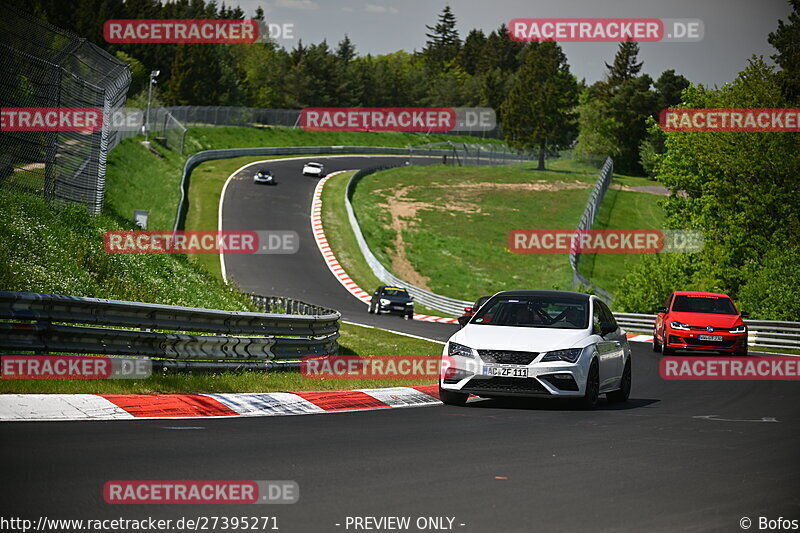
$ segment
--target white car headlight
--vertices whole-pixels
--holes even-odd
[[[448,356],[460,356],[469,358],[473,358],[473,352],[470,347],[453,342],[448,342]]]
[[[689,326],[683,323],[677,321],[673,321],[669,324],[673,329],[682,330],[686,330],[688,331],[690,329]]]
[[[575,363],[581,354],[583,350],[582,348],[569,348],[571,349],[566,349],[551,351],[547,352],[541,361],[543,362],[552,361],[562,361],[571,363]]]
[[[380,304],[386,306],[390,304],[390,301],[387,299],[380,299]]]
[[[730,333],[734,333],[738,334],[742,333],[746,333],[747,329],[746,325],[740,325],[733,328],[730,331]]]

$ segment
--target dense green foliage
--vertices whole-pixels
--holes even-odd
[[[501,107],[501,114],[503,118],[504,134],[510,145],[517,148],[537,148],[539,155],[538,170],[545,170],[545,155],[548,148],[556,150],[568,147],[574,139],[577,132],[573,111],[577,102],[578,86],[577,80],[570,72],[566,57],[559,45],[553,42],[533,43],[525,50],[523,62],[515,78],[509,95]]]
[[[800,301],[797,297],[797,282],[800,272],[796,259],[800,245],[800,140],[795,133],[663,133],[666,153],[654,157],[656,178],[672,191],[665,203],[668,225],[673,228],[701,229],[705,237],[705,250],[692,256],[649,257],[624,280],[617,301],[624,308],[634,311],[651,311],[670,290],[693,288],[726,292],[739,299],[742,306],[763,317],[800,317]],[[690,108],[775,108],[796,107],[783,90],[785,77],[778,74],[760,58],[754,58],[734,82],[719,89],[692,87],[683,92],[684,106]]]
[[[606,77],[585,90],[581,97],[578,109],[580,128],[576,152],[584,158],[604,154],[614,157],[616,168],[622,172],[638,174],[652,167],[651,154],[663,150],[656,139],[646,138],[648,119],[657,118],[660,111],[681,102],[681,91],[690,85],[688,80],[671,70],[664,71],[655,83],[649,75],[640,73],[643,63],[638,61],[638,43],[626,42],[619,45],[613,64],[606,64],[607,70]]]

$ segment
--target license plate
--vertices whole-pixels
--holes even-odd
[[[483,375],[487,376],[498,377],[528,378],[528,367],[524,367],[509,365],[485,365],[483,368]]]
[[[721,342],[723,341],[723,337],[720,335],[698,335],[698,340],[704,341]]]

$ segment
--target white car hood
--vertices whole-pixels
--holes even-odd
[[[451,341],[468,346],[475,349],[487,349],[540,352],[575,347],[583,347],[591,343],[591,332],[587,329],[565,329],[521,327],[483,325],[469,324],[450,338]]]

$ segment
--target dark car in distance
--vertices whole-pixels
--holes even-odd
[[[393,314],[399,314],[408,319],[412,319],[414,314],[414,306],[413,299],[404,288],[383,285],[377,288],[373,294],[369,306],[369,313],[373,313],[380,314],[384,313]]]
[[[478,298],[472,307],[464,307],[464,315],[460,316],[458,319],[459,324],[463,327],[475,313],[479,310],[481,306],[489,300],[492,296],[483,296]]]
[[[274,185],[277,184],[271,171],[267,169],[259,169],[254,176],[253,181],[256,184],[265,184]]]

